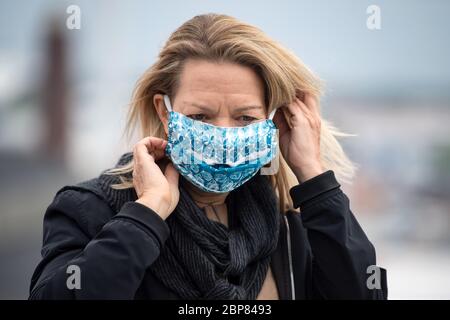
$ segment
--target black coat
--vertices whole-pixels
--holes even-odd
[[[30,299],[178,299],[175,293],[167,288],[147,270],[158,256],[161,248],[171,233],[167,225],[154,211],[134,201],[126,202],[117,214],[101,197],[85,189],[67,186],[59,190],[45,213],[42,258],[32,277],[30,288]],[[369,289],[366,283],[371,273],[366,272],[369,266],[376,265],[375,250],[351,212],[348,199],[341,189],[332,171],[328,171],[294,187],[290,191],[295,207],[300,207],[301,213],[289,211],[283,216],[277,248],[273,254],[271,264],[280,299],[387,299],[386,270],[379,268],[381,289]],[[70,274],[67,269],[71,264],[80,268],[81,289],[68,289],[66,282]]]

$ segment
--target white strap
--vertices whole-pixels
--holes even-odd
[[[272,120],[275,113],[276,113],[277,109],[276,107],[275,109],[273,109],[269,115],[269,119]]]
[[[169,95],[164,95],[164,99],[165,105],[168,111],[171,112],[172,110],[172,108],[169,97],[167,96]]]

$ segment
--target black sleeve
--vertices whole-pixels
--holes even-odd
[[[329,170],[292,188],[290,192],[295,208],[300,207],[300,214],[304,227],[306,228],[313,256],[312,278],[313,288],[313,297],[325,299],[387,299],[386,269],[376,267],[376,256],[374,247],[365,234],[350,209],[348,197],[342,191],[333,171]]]
[[[83,204],[87,201],[78,191],[70,190],[58,194],[47,209],[44,219],[44,238],[42,252],[42,258],[33,275],[30,288],[30,299],[133,299],[147,269],[159,255],[162,246],[169,235],[169,229],[165,221],[152,210],[141,204],[134,202],[126,202],[120,212],[104,224],[93,238],[86,233],[87,216],[96,214],[96,212],[85,212]],[[72,274],[67,272],[70,265],[76,265],[80,271],[81,288],[75,288],[69,289],[66,283],[68,278]]]

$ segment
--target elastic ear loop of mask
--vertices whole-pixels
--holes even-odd
[[[171,112],[172,110],[172,108],[170,100],[168,96],[169,95],[164,95],[164,100],[166,108],[169,111],[167,112]]]
[[[274,116],[275,112],[276,114],[277,108],[276,108],[272,110],[269,115],[268,119],[272,120]]]

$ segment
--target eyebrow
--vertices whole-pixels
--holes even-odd
[[[263,106],[259,105],[251,105],[247,106],[243,106],[237,107],[234,109],[237,111],[245,111],[255,109],[264,109]],[[189,105],[196,107],[200,109],[206,110],[210,110],[209,109],[207,106],[198,104],[196,103],[189,103]]]
[[[252,105],[250,106],[237,107],[236,110],[238,111],[245,111],[255,109],[265,109],[262,106],[258,105]]]

